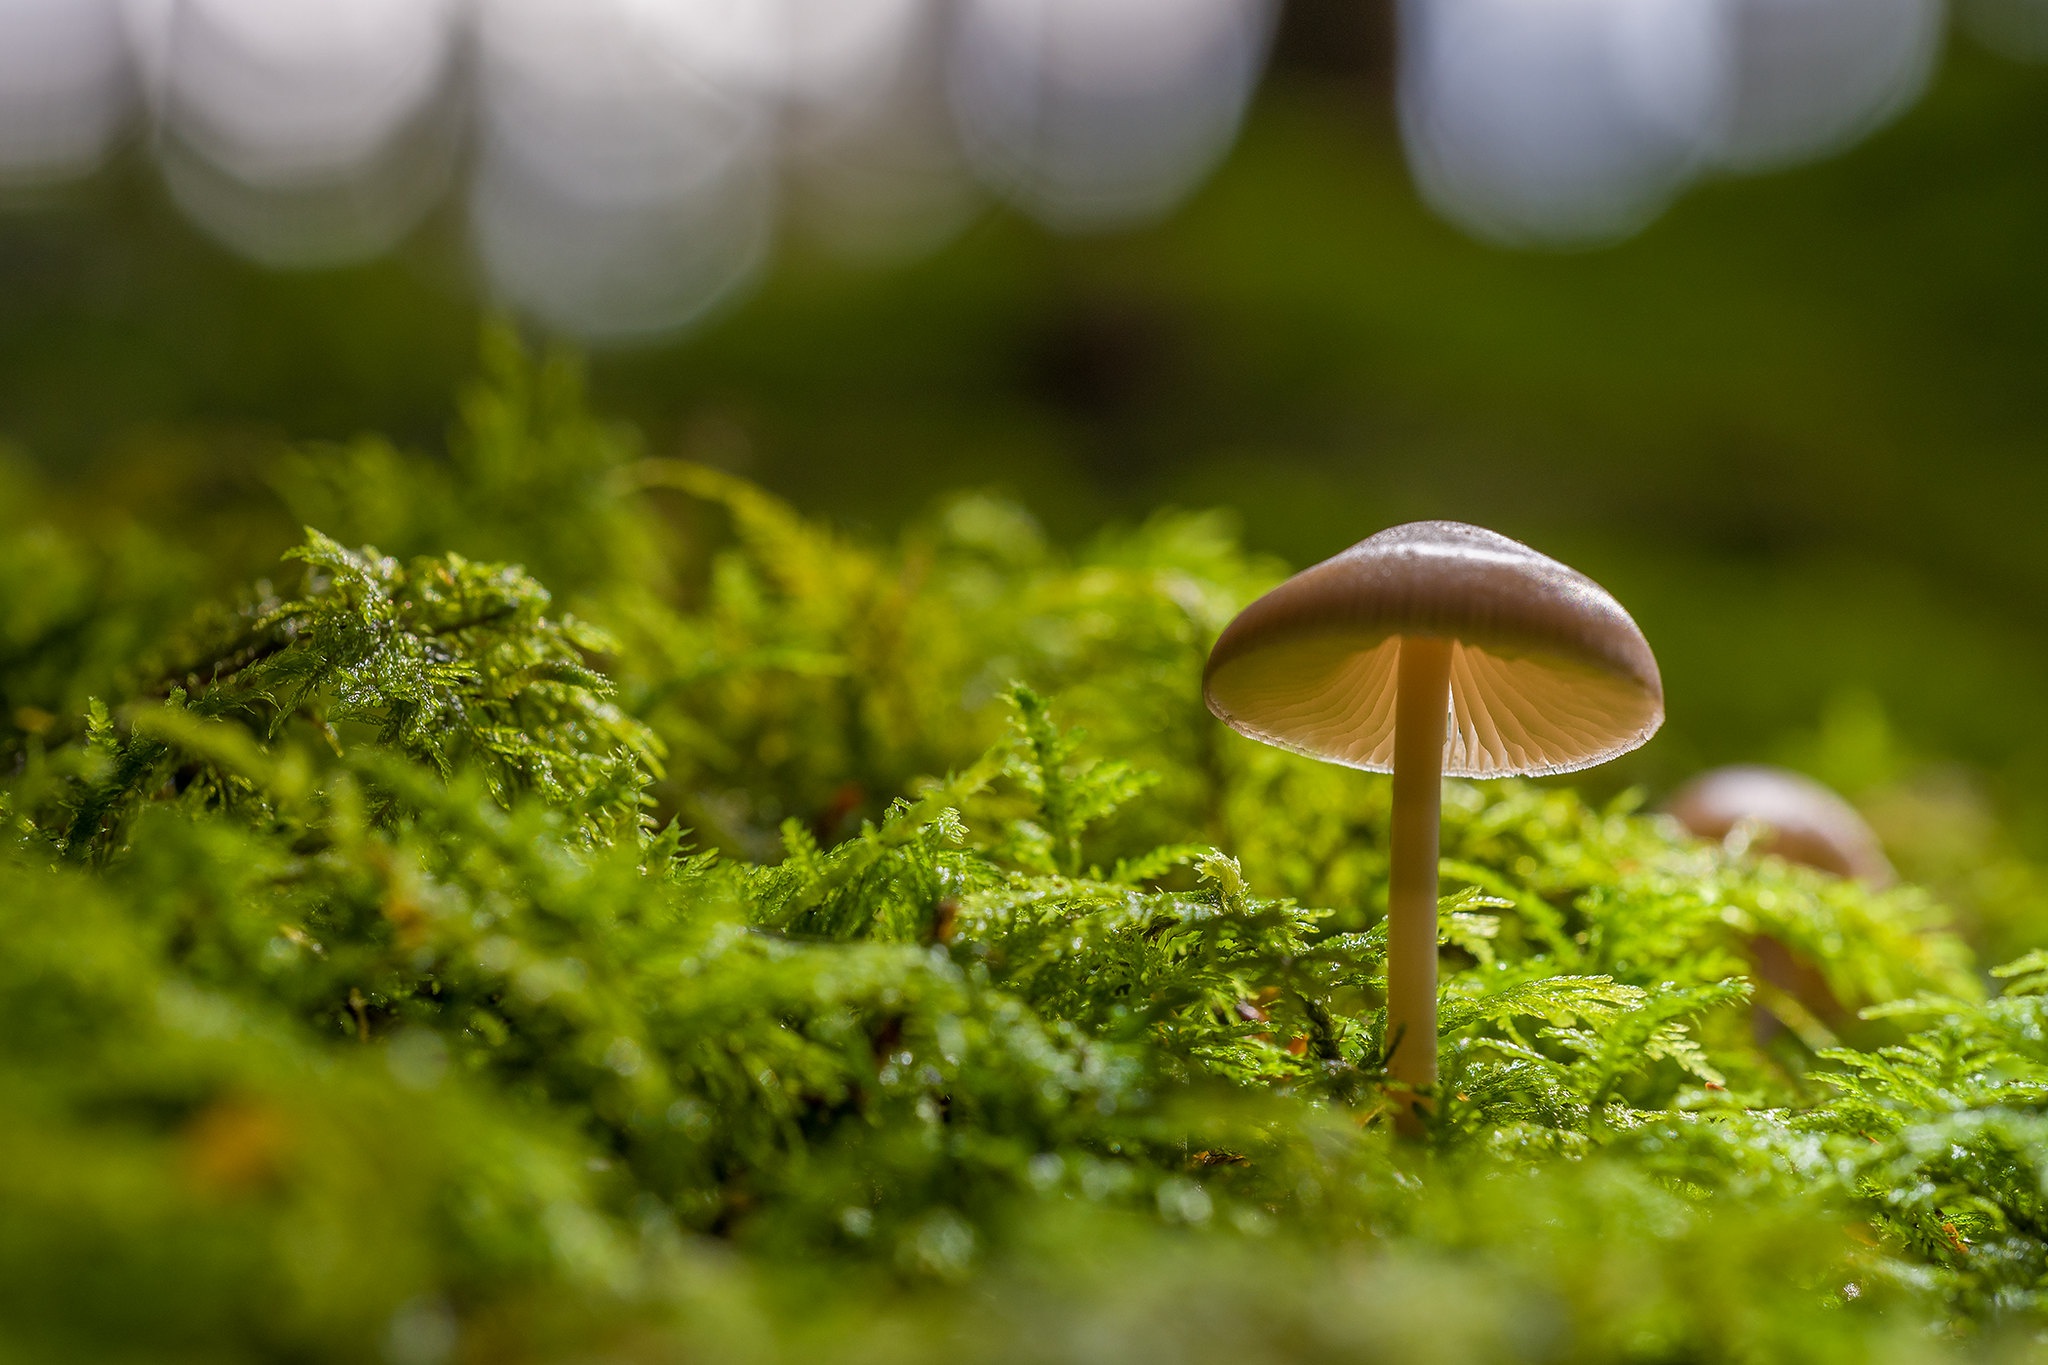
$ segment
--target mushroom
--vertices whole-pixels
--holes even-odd
[[[1741,825],[1755,830],[1749,847],[1882,889],[1893,884],[1897,877],[1875,833],[1855,808],[1824,784],[1791,770],[1764,765],[1735,765],[1704,772],[1685,783],[1666,804],[1666,811],[1697,836],[1723,841]]]
[[[1876,891],[1893,885],[1898,880],[1876,834],[1856,809],[1831,789],[1804,774],[1768,765],[1733,765],[1708,771],[1689,780],[1666,803],[1664,809],[1694,835],[1725,842],[1741,831],[1748,848],[1860,882]],[[1851,1015],[1816,964],[1772,932],[1750,934],[1745,946],[1760,993],[1751,1020],[1756,1041],[1765,1044],[1788,1026],[1815,1051],[1836,1042],[1833,1029]]]
[[[1419,1134],[1437,1076],[1438,830],[1442,776],[1487,777],[1563,773],[1596,765],[1644,744],[1664,719],[1661,680],[1649,645],[1620,603],[1590,579],[1514,540],[1462,523],[1431,520],[1389,528],[1292,577],[1247,607],[1223,630],[1207,662],[1203,692],[1213,714],[1252,739],[1321,760],[1393,776],[1387,955],[1387,1073],[1406,1094],[1397,1110],[1398,1127]]]

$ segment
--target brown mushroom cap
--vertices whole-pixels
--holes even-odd
[[[1394,526],[1296,575],[1247,607],[1219,637],[1205,669],[1204,694],[1215,715],[1251,738],[1327,761],[1377,772],[1391,771],[1399,649],[1403,636],[1448,638],[1454,642],[1444,772],[1476,777],[1560,773],[1592,766],[1642,745],[1664,719],[1661,680],[1650,647],[1616,599],[1585,576],[1513,540],[1465,523],[1434,521]]]
[[[1712,770],[1690,780],[1676,792],[1664,808],[1692,832],[1705,838],[1724,839],[1739,823],[1750,822],[1762,828],[1756,849],[1880,888],[1892,884],[1897,877],[1874,831],[1857,811],[1827,786],[1794,771],[1762,765],[1738,765]]]

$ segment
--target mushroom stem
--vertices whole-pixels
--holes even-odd
[[[1403,635],[1399,649],[1392,784],[1393,788],[1387,947],[1387,1038],[1393,1047],[1388,1062],[1390,1079],[1415,1095],[1398,1099],[1397,1128],[1405,1136],[1419,1136],[1437,1077],[1437,985],[1439,829],[1443,759],[1446,740],[1453,640],[1441,637]]]

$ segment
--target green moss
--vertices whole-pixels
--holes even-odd
[[[956,499],[893,545],[849,539],[716,470],[639,458],[631,439],[586,417],[569,368],[530,368],[504,342],[447,463],[373,444],[291,460],[273,476],[292,510],[323,526],[229,606],[193,603],[202,550],[41,532],[6,555],[0,939],[0,1350],[19,1359],[1054,1359],[1818,1359],[1990,1349],[2048,1327],[2048,1065],[2040,960],[2023,961],[1988,1003],[1939,905],[1686,840],[1671,824],[1553,786],[1452,784],[1445,801],[1444,1086],[1426,1146],[1393,1142],[1381,1106],[1385,782],[1249,745],[1207,719],[1197,680],[1213,632],[1278,569],[1245,556],[1216,518],[1168,516],[1063,553],[1012,506]]]

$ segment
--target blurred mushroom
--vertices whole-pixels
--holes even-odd
[[[1862,816],[1839,795],[1815,780],[1790,770],[1762,765],[1736,765],[1713,770],[1689,780],[1671,798],[1665,809],[1693,834],[1721,841],[1743,829],[1751,831],[1747,847],[1859,881],[1881,890],[1897,879],[1876,835]]]
[[[1412,1095],[1397,1113],[1402,1132],[1417,1133],[1437,1075],[1436,1003],[1438,850],[1441,776],[1490,777],[1560,773],[1597,765],[1645,743],[1664,719],[1661,681],[1651,649],[1626,611],[1601,587],[1570,568],[1494,532],[1439,520],[1390,528],[1289,579],[1245,609],[1223,632],[1209,658],[1203,687],[1210,709],[1233,728],[1257,740],[1328,762],[1394,775],[1388,919],[1388,1074]]]
[[[1879,889],[1892,885],[1897,877],[1874,831],[1857,811],[1831,789],[1799,772],[1763,765],[1735,765],[1709,771],[1686,782],[1664,808],[1692,833],[1805,865]],[[1773,933],[1755,933],[1745,943],[1760,996],[1752,1017],[1754,1035],[1761,1044],[1789,1027],[1810,1049],[1835,1045],[1835,1029],[1851,1015],[1818,967]]]

